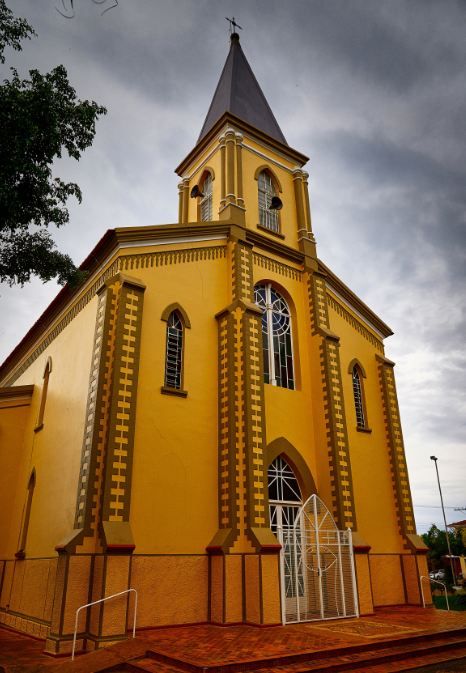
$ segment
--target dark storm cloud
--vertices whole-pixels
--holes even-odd
[[[371,199],[369,209],[362,194],[360,205],[355,204],[353,216],[369,235],[376,236],[378,240],[403,249],[409,240],[411,255],[400,255],[400,275],[409,274],[409,267],[418,249],[417,240],[420,235],[432,245],[432,253],[447,257],[451,273],[456,278],[466,276],[466,177],[464,166],[462,172],[420,151],[411,149],[380,137],[365,138],[349,132],[337,131],[323,137],[315,146],[319,151],[328,153],[331,162],[356,176],[361,175],[367,184],[366,196],[370,197],[371,182],[375,191],[382,190],[380,204],[375,204]]]
[[[361,137],[354,133],[342,131],[335,131],[329,136],[323,138],[322,143],[326,151],[334,153],[345,165],[348,170],[365,173],[367,177],[386,185],[405,185],[414,190],[424,190],[430,193],[434,191],[440,193],[445,190],[455,199],[466,199],[466,192],[464,180],[464,166],[463,173],[451,168],[420,151],[414,150],[406,146],[402,146],[380,136]]]
[[[293,51],[307,51],[319,64],[324,60],[339,63],[342,70],[351,71],[355,77],[368,77],[372,86],[389,88],[398,94],[403,93],[425,80],[431,79],[437,74],[451,75],[462,70],[464,63],[464,53],[455,37],[460,38],[464,25],[466,11],[464,3],[447,0],[441,3],[431,0],[391,0],[387,2],[324,0],[294,3],[292,12],[282,3],[277,0],[273,4],[276,29],[285,39],[291,30],[297,39]]]

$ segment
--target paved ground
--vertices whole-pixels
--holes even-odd
[[[466,628],[466,614],[426,609],[401,607],[403,608],[378,609],[375,615],[358,619],[338,620],[330,622],[318,622],[266,628],[239,626],[226,628],[207,625],[143,631],[140,635],[154,646],[158,653],[198,666],[209,666],[237,662],[245,662],[262,658],[276,658],[294,654],[312,653],[398,638],[406,638],[410,636],[435,633],[457,628]]]
[[[47,664],[53,663],[53,658],[43,654],[44,640],[37,640],[27,636],[2,627],[0,627],[0,666],[8,666]]]
[[[431,666],[413,669],[410,673],[462,673],[466,672],[466,658],[453,662],[447,662],[443,664],[435,664]]]
[[[243,625],[228,627],[202,625],[138,631],[138,639],[126,641],[117,646],[79,657],[73,665],[69,659],[54,659],[42,653],[43,642],[0,627],[0,673],[3,667],[9,673],[55,673],[99,671],[136,657],[142,658],[147,650],[154,652],[166,663],[158,662],[148,669],[163,673],[179,670],[178,666],[195,668],[234,665],[247,671],[252,661],[256,667],[261,663],[263,673],[281,673],[303,665],[296,661],[309,655],[309,660],[316,661],[323,657],[341,657],[341,661],[350,661],[353,655],[348,653],[348,648],[355,652],[374,644],[381,648],[395,641],[402,647],[414,636],[435,635],[457,629],[466,629],[466,614],[404,607],[378,610],[375,615],[363,618],[264,628]],[[446,673],[450,671],[466,671],[464,662],[431,665],[435,660],[424,657],[420,656],[409,668],[420,673]],[[402,670],[393,662],[381,667],[365,667],[368,673],[385,673]],[[466,651],[458,650],[457,657],[465,658]],[[466,635],[462,634],[464,645],[466,649]]]

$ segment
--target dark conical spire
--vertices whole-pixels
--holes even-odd
[[[233,32],[230,37],[231,41],[230,50],[222,72],[199,137],[198,142],[207,134],[224,113],[228,112],[283,144],[288,144],[255,77],[240,45],[238,33]]]

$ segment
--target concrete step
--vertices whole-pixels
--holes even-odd
[[[350,673],[401,673],[410,671],[413,673],[465,673],[466,669],[466,648],[463,650],[457,650],[453,653],[436,654],[415,656],[409,659],[383,663],[383,664],[358,667],[355,669],[351,669]],[[457,659],[458,655],[462,658]]]
[[[127,663],[125,670],[136,672],[146,671],[152,673],[184,673],[188,671],[196,671],[204,673],[247,673],[255,671],[259,673],[336,673],[340,671],[363,671],[367,673],[388,673],[413,669],[420,666],[455,660],[466,656],[466,633],[459,634],[450,632],[428,637],[414,637],[402,640],[344,648],[344,650],[315,653],[304,657],[300,655],[292,655],[268,660],[244,661],[233,664],[206,666],[180,661],[149,651],[145,657]]]
[[[177,668],[171,665],[168,665],[162,662],[158,661],[152,657],[143,657],[143,658],[132,662],[128,662],[125,669],[121,669],[127,672],[140,673],[144,671],[147,673],[182,673],[182,669]]]

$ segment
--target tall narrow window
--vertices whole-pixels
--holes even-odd
[[[49,377],[52,370],[52,361],[50,357],[48,357],[46,363],[43,376],[43,382],[39,412],[36,425],[34,431],[36,432],[42,429],[44,424],[44,417],[45,407],[47,396],[48,391]]]
[[[173,311],[169,316],[167,322],[166,351],[165,374],[165,386],[176,389],[181,389],[182,385],[183,349],[183,338],[184,334],[183,323],[178,311]]]
[[[19,548],[15,555],[15,557],[20,559],[25,558],[27,537],[29,525],[32,503],[33,496],[36,480],[36,476],[35,469],[33,469],[28,484],[27,496],[26,501],[22,526],[19,545]]]
[[[358,367],[355,365],[352,371],[352,379],[354,400],[357,424],[357,428],[366,428],[366,421],[364,407],[364,403],[362,387],[361,375]]]
[[[271,175],[265,170],[259,174],[258,183],[259,220],[260,225],[276,233],[279,233],[279,224],[278,211],[270,209],[272,199],[276,194]]]
[[[209,171],[206,175],[202,184],[201,190],[203,194],[200,204],[200,217],[201,221],[212,221],[212,207],[213,185],[212,176]]]
[[[290,389],[295,389],[292,345],[291,318],[289,308],[285,300],[275,289],[271,284],[257,285],[255,291],[255,301],[258,306],[263,309],[262,322],[262,333],[264,360],[264,382]]]

